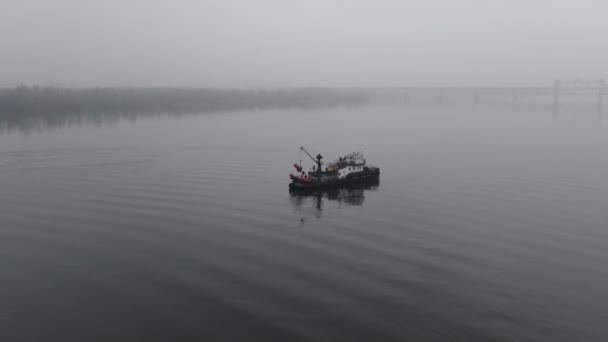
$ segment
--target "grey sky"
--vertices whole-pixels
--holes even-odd
[[[300,86],[408,86],[550,84],[554,78],[596,78],[608,76],[608,1],[574,0],[464,0],[376,1],[284,0],[250,1],[223,0],[211,1],[107,0],[103,1],[73,0],[0,0],[0,86],[11,86],[19,83],[70,86],[208,86],[217,87]]]

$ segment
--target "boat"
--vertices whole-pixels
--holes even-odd
[[[301,191],[331,188],[362,184],[370,184],[378,183],[380,171],[378,167],[367,165],[362,152],[353,152],[328,163],[324,163],[321,153],[314,157],[302,146],[300,150],[316,163],[308,172],[305,172],[302,166],[302,162],[293,164],[298,174],[289,173],[290,180],[289,187],[290,191]]]

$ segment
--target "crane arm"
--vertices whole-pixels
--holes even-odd
[[[300,149],[300,150],[304,151],[306,155],[310,157],[315,163],[318,163],[318,160],[315,159],[304,147],[305,146],[301,146]]]

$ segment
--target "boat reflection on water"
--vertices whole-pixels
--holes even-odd
[[[294,209],[294,213],[299,214],[300,218],[300,226],[302,227],[309,217],[313,217],[317,219],[321,219],[324,208],[327,210],[329,205],[336,204],[338,208],[342,205],[351,206],[362,206],[365,199],[365,193],[369,191],[376,191],[379,185],[379,179],[365,184],[355,185],[346,187],[323,189],[324,190],[294,191],[290,191],[290,200]]]

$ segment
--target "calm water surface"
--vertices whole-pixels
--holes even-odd
[[[591,113],[553,115],[545,110],[363,107],[307,111],[275,111],[169,116],[121,120],[102,125],[81,124],[27,131],[3,131],[0,138],[0,341],[35,341],[302,340],[403,340],[596,341],[608,339],[608,123]],[[365,150],[368,162],[381,168],[380,185],[313,196],[291,196],[287,189],[288,175],[297,160],[312,165],[297,149],[303,144],[331,159],[354,150]]]

